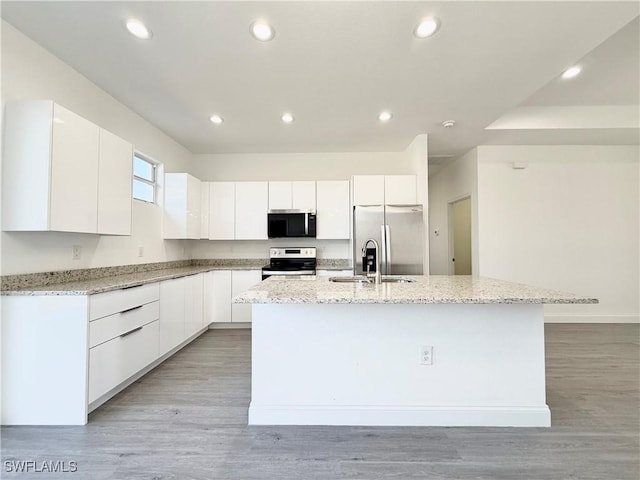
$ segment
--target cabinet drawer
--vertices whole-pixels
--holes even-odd
[[[140,330],[126,336],[114,338],[89,350],[89,404],[133,375],[154,361],[158,356],[159,328],[159,321],[157,320],[143,326]]]
[[[127,310],[159,299],[159,285],[157,282],[149,284],[107,292],[90,296],[89,303],[89,317],[90,321]]]
[[[159,301],[155,301],[136,307],[130,310],[100,318],[90,323],[89,330],[90,348],[105,342],[149,323],[159,318]]]

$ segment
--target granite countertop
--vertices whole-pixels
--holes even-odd
[[[234,298],[234,303],[279,304],[563,304],[598,303],[597,299],[488,278],[467,276],[403,276],[413,279],[416,283],[384,283],[380,285],[356,283],[338,283],[330,282],[328,277],[297,277],[281,278],[271,277]]]
[[[175,262],[164,268],[157,268],[150,270],[130,271],[130,266],[116,267],[109,267],[111,275],[102,275],[91,278],[91,269],[87,269],[87,273],[73,271],[57,272],[48,272],[40,274],[17,275],[12,278],[5,277],[1,294],[6,296],[15,295],[29,296],[50,295],[84,295],[95,294],[150,283],[182,277],[215,270],[259,270],[269,261],[262,259],[254,260],[227,260],[210,263],[198,261],[190,265],[185,265],[181,262]],[[25,284],[20,284],[21,279]]]
[[[2,295],[8,296],[13,295],[31,296],[46,295],[85,295],[101,293],[133,286],[176,278],[216,270],[259,270],[269,263],[269,259],[201,259],[133,265],[37,273],[6,276],[2,277]],[[339,270],[348,269],[348,260],[340,259],[318,259],[318,269],[331,270]]]

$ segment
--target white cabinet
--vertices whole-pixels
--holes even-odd
[[[277,181],[275,182],[269,182],[269,201],[268,206],[269,210],[287,209],[304,210],[316,210],[316,181]]]
[[[386,175],[384,189],[386,205],[415,205],[417,202],[417,179],[415,175]]]
[[[417,203],[416,175],[353,175],[353,205],[412,205]]]
[[[209,239],[209,221],[210,199],[210,182],[201,182],[201,187],[200,191],[201,195],[200,218],[200,239]]]
[[[244,322],[251,322],[251,305],[237,304],[232,304],[233,297],[256,285],[261,282],[262,276],[261,270],[214,270],[205,274],[205,305],[204,315],[206,324],[215,323]]]
[[[129,234],[131,226],[131,176],[132,146],[51,100],[27,100],[7,103],[5,111],[5,126],[3,166],[3,229],[11,231],[56,231],[115,234]],[[123,179],[127,175],[127,186]]]
[[[160,282],[160,308],[159,343],[159,356],[163,355],[181,343],[185,338],[185,277]]]
[[[99,155],[97,232],[101,234],[124,235],[130,235],[132,224],[132,168],[133,148],[132,144],[101,128],[99,134]]]
[[[184,278],[185,282],[185,339],[193,335],[203,328],[204,304],[204,274],[196,274]]]
[[[235,182],[209,182],[209,239],[214,240],[231,240],[235,238]]]
[[[353,205],[384,205],[384,175],[353,175]]]
[[[92,403],[158,358],[158,349],[159,287],[158,282],[137,287],[89,296],[89,373],[88,402]]]
[[[353,276],[353,273],[354,274],[352,269],[336,270],[326,270],[320,269],[316,271],[316,275],[326,277],[324,276],[335,277],[346,277]]]
[[[232,272],[229,270],[215,270],[207,273],[205,277],[205,324],[231,322],[232,318],[231,306],[232,292],[231,288],[232,280]]]
[[[317,227],[317,239],[350,239],[350,209],[349,192],[350,194],[349,181],[318,181],[316,184],[317,208],[317,219],[316,223]]]
[[[165,178],[165,183],[164,187],[165,193],[164,212],[163,235],[165,239],[200,239],[201,210],[201,201],[200,180],[186,173],[166,173]]]
[[[248,240],[267,239],[268,186],[268,182],[235,182],[235,239],[242,240]]]
[[[261,270],[233,270],[231,275],[232,281],[231,280],[232,298],[239,294],[256,285],[262,281],[262,274]],[[232,322],[251,322],[251,304],[232,304]]]

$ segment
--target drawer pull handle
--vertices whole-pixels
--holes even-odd
[[[120,338],[123,338],[138,331],[142,330],[143,326],[140,326],[138,327],[120,335]]]
[[[143,307],[143,305],[139,305],[139,306],[134,307],[121,311],[120,314],[124,314],[141,308]]]
[[[136,284],[129,286],[121,288],[121,290],[124,290],[139,287],[143,285],[143,283],[138,283],[140,284]]]

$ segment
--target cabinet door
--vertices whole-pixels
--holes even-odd
[[[291,208],[299,210],[316,210],[316,181],[296,181],[291,183],[292,201],[292,206]]]
[[[201,183],[199,179],[190,175],[187,175],[187,194],[186,229],[186,234],[185,238],[190,239],[200,239],[201,209]]]
[[[205,303],[204,322],[208,324],[216,322],[231,322],[231,284],[232,282],[230,270],[216,270],[207,273],[205,279]]]
[[[99,163],[98,186],[98,234],[130,235],[132,219],[132,169],[133,145],[103,129],[99,129]]]
[[[184,278],[185,282],[185,338],[189,337],[198,331],[203,328],[203,295],[204,289],[203,278],[204,274],[198,274],[189,276]]]
[[[292,208],[292,182],[280,181],[268,182],[268,196],[269,194],[268,207],[269,210],[280,209],[291,209]]]
[[[385,179],[385,175],[353,175],[353,205],[383,205],[385,201],[385,193],[384,189]]]
[[[261,270],[234,270],[232,273],[232,297],[236,296],[261,282],[262,276]],[[251,322],[251,304],[232,304],[232,322]]]
[[[415,175],[385,175],[385,204],[390,205],[415,205],[417,202],[417,191],[416,187],[417,179]]]
[[[267,182],[236,182],[235,187],[235,239],[242,240],[250,240],[267,239],[268,186]]]
[[[99,146],[99,127],[83,118],[56,104],[54,110],[51,169],[50,214],[50,230],[58,231],[92,233],[97,233]]]
[[[201,197],[201,202],[200,206],[201,210],[200,215],[200,239],[209,239],[209,213],[210,203],[209,190],[210,182],[201,182],[201,191],[200,189]]]
[[[317,181],[317,239],[350,239],[350,212],[349,189],[349,181]]]
[[[159,356],[163,355],[182,342],[185,338],[185,277],[160,282],[160,305]]]
[[[226,240],[235,238],[235,186],[234,182],[210,182],[209,186],[210,190],[209,195],[210,199],[209,218],[209,239],[214,240]]]

